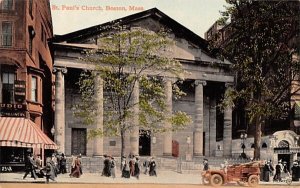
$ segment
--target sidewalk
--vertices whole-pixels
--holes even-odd
[[[115,179],[108,177],[104,177],[97,173],[85,173],[79,178],[70,178],[68,174],[59,174],[57,178],[55,183],[88,183],[95,184],[100,183],[109,184],[113,183],[120,184],[149,184],[186,184],[197,185],[202,184],[202,182],[200,174],[182,174],[172,171],[159,171],[158,177],[141,174],[139,180],[134,177],[128,179],[124,178],[121,178],[119,173],[117,174]],[[44,183],[46,178],[39,178],[35,180],[29,176],[24,180],[22,180],[24,173],[0,173],[0,182],[5,183]],[[284,182],[260,182],[260,185],[274,185],[278,186],[283,185],[281,186],[288,185]],[[293,182],[290,186],[300,186],[300,182]],[[230,185],[235,185],[235,183],[230,183]],[[50,183],[54,183],[51,181],[50,179]]]
[[[170,171],[160,171],[157,177],[141,174],[139,179],[134,177],[128,178],[121,178],[120,172],[116,174],[116,178],[114,179],[110,177],[105,177],[98,173],[85,173],[79,178],[70,178],[68,173],[66,174],[59,174],[55,181],[58,183],[123,183],[143,183],[166,184],[201,184],[201,178],[199,174],[181,174],[176,172]],[[38,178],[35,180],[32,178],[30,178],[30,173],[25,180],[22,180],[24,173],[2,173],[0,176],[0,182],[4,182],[25,183],[34,182],[38,183],[41,182],[45,182],[45,178]],[[52,183],[51,179],[49,183]]]

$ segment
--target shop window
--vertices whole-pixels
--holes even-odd
[[[37,77],[33,76],[32,75],[31,82],[31,101],[37,102],[38,101],[38,97],[37,94],[38,96],[37,89]]]
[[[6,21],[1,23],[1,45],[4,47],[11,47],[12,45],[12,23],[10,22],[6,22]]]
[[[25,148],[13,147],[1,147],[0,151],[1,159],[1,164],[6,164],[13,163],[15,164],[20,163],[24,163],[25,158],[24,153],[25,155]]]
[[[1,2],[1,6],[2,10],[12,10],[13,8],[13,0],[1,0],[0,4]]]
[[[15,73],[9,72],[2,72],[2,103],[14,103],[14,86],[15,76],[16,78]]]

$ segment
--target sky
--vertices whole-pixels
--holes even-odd
[[[147,10],[155,7],[187,28],[204,38],[204,34],[220,16],[219,10],[224,10],[225,0],[50,0],[52,18],[54,34],[59,35],[68,33],[117,19],[122,17],[140,12],[143,10]],[[121,9],[114,10],[107,7],[124,7],[125,9]],[[137,10],[130,10],[129,6],[137,7]]]

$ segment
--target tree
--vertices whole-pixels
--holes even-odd
[[[104,118],[105,116],[103,129],[94,129],[89,132],[89,137],[92,138],[99,136],[120,136],[121,140],[121,156],[124,156],[125,140],[125,135],[136,127],[144,128],[152,132],[159,132],[174,131],[183,128],[191,122],[191,117],[185,113],[180,111],[174,113],[170,115],[167,106],[165,99],[165,93],[163,81],[164,77],[171,77],[183,81],[183,77],[186,73],[183,69],[181,63],[172,57],[172,48],[174,44],[170,38],[168,32],[164,31],[154,32],[140,28],[137,28],[129,30],[126,26],[119,26],[118,24],[110,29],[114,32],[101,34],[97,42],[98,48],[87,52],[83,60],[95,66],[94,70],[82,72],[79,83],[82,102],[78,104],[75,111],[75,115],[80,118],[87,125],[94,124],[97,116],[97,99],[94,97],[97,92],[97,86],[95,81],[100,74],[104,82]],[[171,86],[175,97],[179,97],[184,94],[175,83]],[[139,87],[139,99],[135,101],[134,90]],[[162,126],[163,122],[169,122],[172,126],[168,127]],[[131,122],[138,114],[138,123]]]
[[[290,101],[291,97],[296,91],[291,92],[291,84],[293,80],[299,76],[299,59],[292,62],[292,56],[299,53],[299,1],[277,1],[227,0],[228,5],[225,11],[221,13],[223,17],[219,20],[219,24],[226,24],[223,30],[227,34],[219,47],[222,55],[233,63],[232,70],[236,73],[238,80],[237,86],[225,94],[224,104],[236,106],[241,104],[245,109],[250,120],[250,124],[255,126],[254,145],[255,145],[254,158],[260,159],[260,151],[262,131],[262,127],[268,119],[275,119],[286,118],[291,111]],[[220,35],[215,38],[220,39]]]

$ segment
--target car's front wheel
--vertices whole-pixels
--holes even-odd
[[[205,185],[209,185],[210,183],[210,182],[209,178],[205,177],[202,177],[202,184]]]
[[[221,186],[223,183],[223,179],[221,175],[219,174],[213,174],[211,177],[210,182],[212,186]]]
[[[248,185],[252,187],[257,186],[259,182],[259,177],[256,175],[251,175],[250,177],[249,175],[248,181]]]

